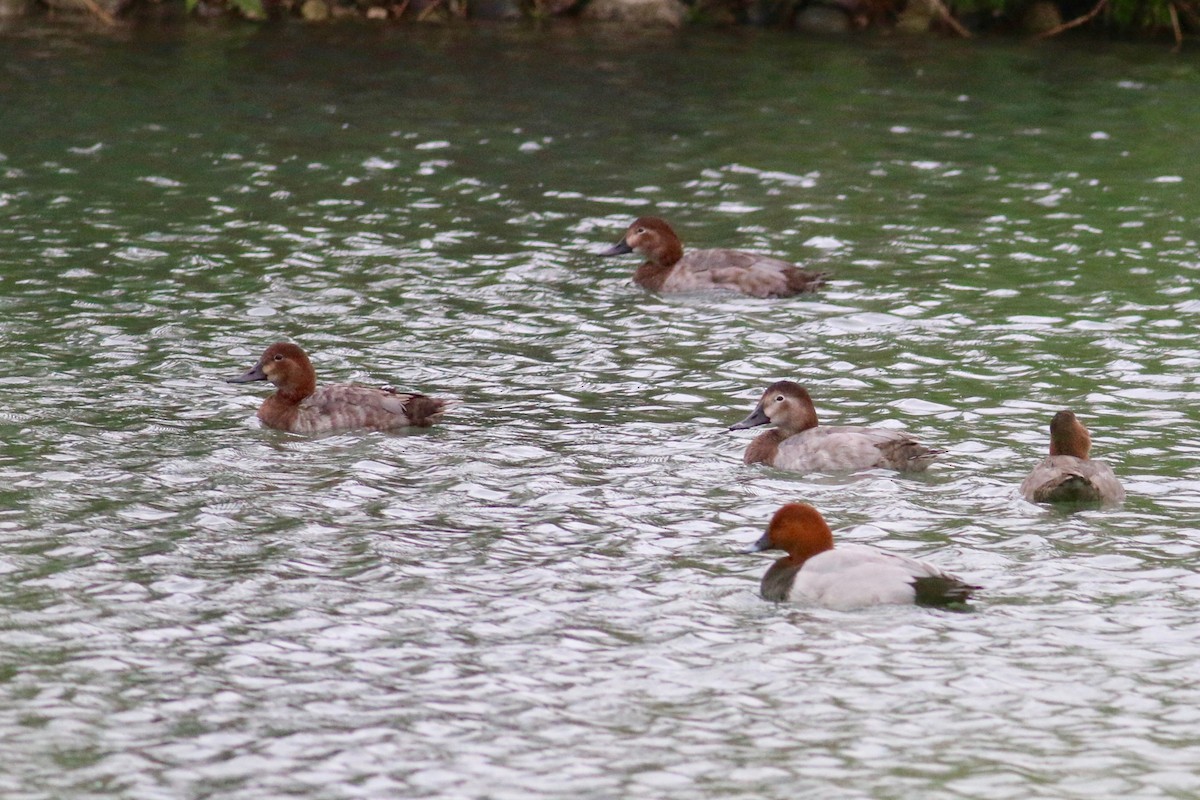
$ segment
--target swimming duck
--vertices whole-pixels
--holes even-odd
[[[277,389],[263,402],[258,411],[258,418],[268,427],[295,433],[314,434],[347,429],[386,430],[412,426],[427,427],[438,421],[448,405],[448,400],[417,394],[400,393],[392,389],[343,384],[317,387],[315,372],[304,350],[295,344],[280,342],[268,347],[256,365],[240,376],[227,379],[229,383],[245,383],[268,379]]]
[[[648,290],[662,292],[683,292],[710,289],[726,289],[757,297],[784,297],[816,290],[824,281],[826,274],[802,269],[789,262],[766,256],[728,249],[695,250],[685,254],[680,239],[663,219],[655,217],[641,217],[634,221],[619,242],[598,255],[611,256],[639,252],[648,259],[634,274],[633,281]]]
[[[778,560],[768,569],[761,582],[761,595],[768,600],[806,603],[839,610],[846,610],[885,604],[950,605],[964,603],[974,589],[978,589],[928,563],[864,545],[851,545],[835,548],[831,530],[819,512],[809,504],[789,503],[776,511],[764,535],[745,552],[756,552],[777,549],[786,551],[789,555]]]
[[[772,423],[777,427],[759,435],[748,446],[744,455],[744,464],[762,463],[781,469],[803,472],[830,472],[853,471],[880,467],[905,472],[924,471],[933,459],[943,451],[928,448],[903,431],[861,426],[819,426],[815,409],[808,391],[794,381],[782,380],[769,386],[752,413],[742,421],[731,426],[729,430],[741,430]]]
[[[1125,492],[1116,476],[1106,463],[1089,459],[1091,442],[1088,430],[1071,411],[1065,410],[1054,415],[1050,425],[1051,440],[1048,457],[1038,464],[1023,482],[1020,490],[1023,497],[1031,503],[1094,503],[1115,504],[1125,499]]]

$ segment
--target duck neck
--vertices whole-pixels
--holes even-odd
[[[291,405],[297,405],[316,391],[316,385],[315,378],[306,377],[290,382],[286,385],[278,387],[272,399],[282,404]]]
[[[634,282],[643,287],[652,291],[660,291],[674,267],[674,262],[666,264],[652,260],[644,263],[637,269],[633,277]]]
[[[810,400],[806,397],[803,404],[792,414],[775,425],[782,438],[789,437],[810,429],[818,427],[818,420],[815,409]]]
[[[1049,451],[1051,456],[1058,456],[1062,455],[1071,456],[1084,460],[1089,459],[1090,447],[1090,438],[1086,432],[1081,433],[1077,430],[1068,429],[1063,431],[1052,431],[1052,437]]]
[[[797,567],[802,566],[806,561],[822,552],[833,549],[832,533],[826,537],[811,538],[791,550],[788,556],[781,560]]]
[[[676,237],[673,236],[662,242],[656,253],[650,259],[666,267],[672,267],[681,260],[683,256],[683,249],[681,241]]]

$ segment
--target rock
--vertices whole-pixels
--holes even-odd
[[[635,26],[659,26],[682,27],[687,14],[687,7],[679,0],[592,0],[583,9],[581,17],[589,20],[620,23]]]
[[[794,29],[800,32],[818,34],[842,34],[850,32],[855,28],[849,15],[840,8],[822,4],[807,5],[797,13],[793,23]]]
[[[1063,22],[1061,12],[1056,4],[1047,0],[1035,0],[1026,10],[1022,17],[1021,25],[1025,32],[1031,34],[1040,34],[1060,26]]]
[[[316,22],[327,20],[330,16],[330,11],[329,7],[324,0],[305,0],[300,9],[301,16],[306,20]]]

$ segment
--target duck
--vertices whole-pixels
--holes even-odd
[[[1020,488],[1021,495],[1031,503],[1096,503],[1110,505],[1122,502],[1126,492],[1111,468],[1105,462],[1089,459],[1091,443],[1089,431],[1071,410],[1056,412],[1050,423],[1050,440],[1049,455],[1025,478]]]
[[[378,388],[348,384],[317,386],[316,374],[305,351],[295,343],[278,342],[269,346],[255,365],[241,375],[229,378],[226,382],[238,384],[264,380],[270,381],[277,390],[261,404],[256,415],[266,427],[299,434],[317,434],[343,430],[390,430],[408,427],[428,427],[439,420],[451,401],[419,394],[399,392],[389,387]]]
[[[794,381],[782,380],[769,385],[751,414],[728,429],[734,431],[773,423],[776,427],[757,436],[747,447],[743,459],[746,465],[761,463],[777,468],[803,473],[856,471],[880,467],[906,473],[924,471],[943,450],[928,448],[904,431],[862,426],[819,426],[816,411],[808,391]]]
[[[746,553],[783,549],[788,555],[779,559],[768,569],[761,582],[760,593],[768,601],[803,603],[838,610],[850,610],[879,605],[961,606],[979,586],[971,585],[930,563],[863,545],[848,545],[835,548],[832,532],[821,514],[811,505],[804,503],[788,503],[775,512],[763,536]]]
[[[620,241],[598,255],[609,257],[637,252],[648,258],[634,273],[633,280],[638,285],[655,292],[672,293],[714,289],[729,290],[760,298],[783,297],[814,291],[825,282],[826,273],[806,270],[781,259],[730,249],[693,250],[685,254],[681,241],[667,222],[659,217],[645,216],[637,219],[631,224]]]

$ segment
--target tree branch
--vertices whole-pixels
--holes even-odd
[[[105,24],[111,26],[116,24],[116,19],[107,11],[103,8],[94,0],[80,0],[90,13]]]
[[[1036,35],[1033,38],[1037,40],[1048,38],[1075,27],[1085,24],[1090,21],[1100,13],[1107,4],[1109,0],[1100,0],[1088,13]]]
[[[955,18],[941,0],[928,0],[929,4],[935,9],[946,23],[962,38],[972,38],[972,34]]]

